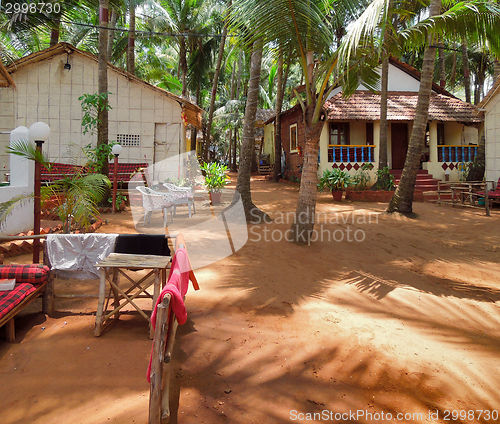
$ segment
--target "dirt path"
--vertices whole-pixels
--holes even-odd
[[[254,202],[273,217],[274,223],[249,228],[249,241],[233,256],[195,271],[202,290],[187,293],[188,322],[179,328],[175,354],[172,400],[173,423],[233,423],[237,424],[304,422],[363,423],[397,422],[418,423],[499,423],[500,405],[500,285],[499,281],[500,211],[487,218],[481,212],[417,203],[418,221],[383,215],[384,204],[334,203],[328,194],[319,194],[318,203],[317,241],[307,248],[294,245],[283,240],[296,203],[298,187],[261,181],[252,182]],[[57,318],[44,318],[36,305],[16,322],[19,335],[15,345],[0,341],[0,408],[3,423],[147,423],[149,389],[145,377],[151,346],[147,336],[147,323],[135,313],[125,314],[115,326],[98,339],[92,336],[96,301],[59,301]],[[133,232],[130,216],[124,212],[99,229],[104,232]],[[58,290],[95,288],[95,282],[70,282],[59,282]]]

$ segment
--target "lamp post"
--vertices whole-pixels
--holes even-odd
[[[39,160],[35,160],[35,169],[34,192],[34,236],[40,235],[40,221],[41,201],[40,197],[41,187],[41,164]],[[50,135],[50,127],[46,124],[42,122],[35,122],[29,129],[29,136],[30,140],[34,141],[37,149],[41,155],[43,143],[47,140]],[[33,240],[33,263],[39,263],[39,255],[40,241],[38,237]]]
[[[112,148],[112,153],[115,157],[114,158],[114,179],[113,183],[112,204],[112,213],[115,213],[117,211],[116,206],[117,184],[118,164],[118,157],[122,150],[122,146],[119,144],[115,144]]]

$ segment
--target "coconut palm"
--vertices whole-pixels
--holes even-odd
[[[482,42],[489,40],[492,44],[498,45],[498,38],[490,36],[494,23],[498,21],[498,7],[492,3],[480,2],[460,3],[453,6],[441,15],[441,1],[437,5],[434,1],[431,5],[432,12],[428,18],[416,22],[406,28],[400,28],[392,34],[392,45],[401,49],[411,47],[425,46],[419,96],[416,111],[416,115],[410,140],[406,162],[401,181],[389,206],[388,211],[392,212],[396,211],[411,214],[414,188],[420,159],[427,122],[428,110],[430,99],[435,58],[435,44],[438,34],[445,34],[450,38],[461,40],[467,36]],[[343,57],[347,57],[360,46],[365,48],[370,45],[380,51],[381,46],[388,43],[380,36],[386,34],[381,28],[389,22],[387,18],[389,9],[390,0],[374,0],[367,10],[353,26],[344,43],[342,50]],[[394,13],[400,13],[404,8],[401,2],[394,0]]]
[[[253,32],[247,37],[250,43],[261,37],[264,42],[274,42],[299,59],[305,83],[305,99],[296,92],[296,96],[302,108],[306,142],[302,172],[302,176],[296,214],[301,219],[293,223],[290,232],[290,240],[300,244],[309,243],[314,228],[319,144],[320,135],[324,125],[324,104],[335,84],[330,85],[330,78],[334,73],[339,59],[333,50],[335,37],[330,22],[326,19],[333,10],[333,2],[327,1],[297,0],[276,0],[271,2],[264,0],[241,0],[233,2],[233,24],[241,33],[248,27]],[[346,88],[352,90],[358,81],[358,76],[353,72],[349,75],[350,79],[345,81]],[[367,68],[360,68],[367,71],[366,79],[369,86],[374,83],[374,73]],[[244,204],[248,193],[240,192]],[[237,187],[245,190],[250,188],[248,184]],[[357,58],[358,63],[371,57]],[[240,167],[239,180],[243,172]]]
[[[426,130],[436,52],[433,41],[429,35],[429,43],[424,50],[424,61],[421,76],[420,87],[415,115],[415,119],[411,135],[406,159],[400,182],[393,197],[388,206],[387,213],[398,212],[408,215],[413,215],[412,205],[416,179]],[[445,31],[452,29],[457,32],[465,30],[482,40],[487,39],[489,34],[493,34],[491,25],[499,26],[500,10],[496,5],[479,2],[465,4],[465,10],[460,3],[440,16],[433,19],[441,10],[441,0],[433,0],[430,7],[430,21],[435,21],[438,29],[442,23]],[[492,40],[494,45],[496,40]],[[454,24],[450,25],[454,20]]]
[[[63,232],[70,233],[72,223],[81,228],[87,228],[98,215],[97,205],[104,199],[111,184],[108,178],[102,174],[94,173],[85,176],[80,170],[77,174],[65,177],[46,188],[44,198],[54,194],[63,201],[57,208],[57,213],[63,224]],[[48,158],[30,142],[26,140],[20,140],[12,143],[7,149],[7,153],[17,155],[29,160],[38,162],[50,169],[50,164]],[[34,198],[34,193],[26,193],[17,196],[6,202],[0,204],[0,226],[4,224],[6,219],[12,212],[16,206],[28,202]]]

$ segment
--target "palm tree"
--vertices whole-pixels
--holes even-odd
[[[214,74],[211,94],[210,101],[209,112],[207,120],[207,137],[205,154],[206,154],[205,160],[209,159],[208,158],[208,152],[210,147],[211,141],[212,122],[214,113],[217,88],[219,80],[219,76],[222,64],[222,60],[224,55],[224,50],[228,28],[227,12],[224,18],[224,24],[222,36],[220,42],[216,66]],[[231,1],[229,1],[228,7],[231,8]]]
[[[135,0],[129,0],[129,31],[128,36],[127,59],[127,71],[135,76],[135,41],[136,19],[135,9],[136,7]]]
[[[426,45],[424,52],[424,61],[422,69],[420,88],[416,112],[416,118],[414,122],[404,169],[401,181],[388,208],[389,212],[398,211],[404,213],[411,214],[414,188],[422,150],[427,121],[434,69],[435,55],[435,48],[432,41],[437,39],[437,34],[446,34],[449,38],[462,39],[468,35],[479,40],[487,40],[494,24],[498,19],[498,7],[490,3],[480,2],[474,2],[457,4],[441,15],[441,1],[431,3],[431,16],[393,33],[394,44],[401,49],[410,45],[414,48],[419,46]],[[369,14],[365,13],[362,20],[354,25],[343,46],[343,54],[348,56],[359,46],[365,47],[369,45],[379,48],[377,35],[380,35],[380,23],[387,22],[384,11],[388,9],[388,0],[374,0],[370,6],[371,10]],[[401,5],[395,2],[395,11],[401,12]]]
[[[290,230],[290,240],[299,244],[309,243],[314,227],[315,209],[316,203],[319,138],[324,125],[324,118],[323,106],[335,84],[330,85],[330,77],[334,73],[337,63],[337,56],[332,50],[335,37],[329,22],[326,18],[332,10],[333,2],[327,1],[297,0],[276,0],[271,2],[264,0],[239,0],[234,3],[233,18],[236,28],[243,32],[245,28],[251,28],[253,34],[248,37],[252,42],[261,37],[266,42],[273,42],[281,46],[299,59],[305,83],[305,100],[295,93],[302,108],[306,142],[304,152],[304,159],[296,215],[299,219],[294,222]],[[351,90],[357,77],[353,71],[348,85]],[[242,173],[240,168],[239,177]]]
[[[242,142],[240,154],[240,160],[236,187],[236,191],[241,197],[245,212],[247,222],[260,223],[264,220],[270,220],[269,216],[254,205],[251,198],[250,180],[252,161],[254,156],[255,128],[255,124],[259,93],[262,53],[262,40],[260,38],[254,42],[251,59],[250,74],[242,137]]]
[[[436,52],[434,45],[435,34],[429,35],[428,44],[425,48],[423,66],[421,74],[420,86],[413,127],[408,148],[408,152],[400,182],[392,199],[387,209],[388,213],[398,212],[408,215],[413,215],[412,205],[416,179],[427,125],[429,104],[432,88],[432,82]],[[489,34],[493,34],[492,29],[499,24],[500,10],[496,5],[479,2],[465,4],[465,10],[460,3],[439,17],[433,18],[441,12],[441,0],[432,0],[430,7],[430,21],[434,21],[439,29],[441,22],[449,33],[461,32],[462,37],[466,35],[464,31],[474,35],[480,39],[487,39]]]
[[[111,184],[108,178],[102,174],[94,173],[85,175],[80,172],[75,175],[69,176],[57,181],[45,190],[45,196],[50,195],[57,195],[58,198],[62,199],[62,203],[57,208],[57,212],[63,224],[63,231],[68,234],[71,230],[71,225],[75,224],[80,228],[86,228],[91,224],[91,220],[96,218],[99,213],[97,206],[105,197]],[[21,140],[13,143],[7,149],[8,153],[17,155],[29,160],[38,162],[50,169],[50,164],[48,158],[30,142],[26,140]],[[34,198],[34,193],[26,193],[15,197],[6,202],[0,204],[0,227],[4,224],[6,219],[16,206],[24,204]]]
[[[108,14],[109,0],[99,0],[99,44],[98,67],[98,91],[99,97],[105,96],[104,103],[98,110],[98,126],[97,147],[108,144],[108,109],[107,105],[108,101],[107,97],[108,89],[108,81],[107,77],[108,63],[108,33],[107,29],[108,23]],[[108,177],[109,174],[109,165],[108,161],[105,161],[100,172]]]

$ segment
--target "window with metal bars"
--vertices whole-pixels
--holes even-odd
[[[117,143],[122,145],[123,146],[140,146],[140,135],[126,134],[117,134]]]

